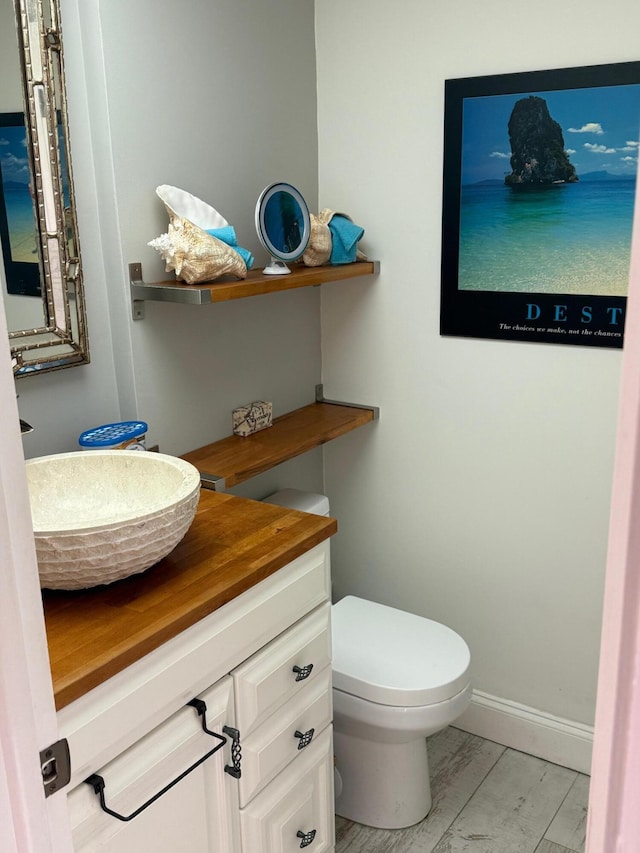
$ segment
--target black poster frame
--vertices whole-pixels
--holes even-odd
[[[478,289],[460,289],[459,284],[459,259],[461,224],[462,161],[465,142],[463,120],[465,99],[499,95],[526,96],[530,94],[562,90],[583,89],[640,84],[640,61],[614,64],[445,80],[445,91],[440,334],[449,336],[618,348],[622,347],[627,296],[544,292],[483,290],[480,282]],[[640,135],[640,98],[639,94],[637,127]],[[505,185],[505,192],[513,191]]]

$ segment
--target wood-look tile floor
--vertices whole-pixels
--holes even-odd
[[[403,830],[377,830],[336,817],[336,853],[584,853],[589,777],[573,771],[450,727],[429,738],[429,755],[433,805],[429,815],[420,824]]]

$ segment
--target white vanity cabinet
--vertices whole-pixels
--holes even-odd
[[[76,853],[182,853],[292,853],[303,848],[313,853],[328,853],[334,849],[329,543],[320,544],[59,712],[61,733],[69,739],[73,781],[67,798]],[[96,778],[103,780],[106,807],[128,820],[119,819],[101,809]],[[226,744],[212,753],[220,740],[215,735],[224,735]],[[154,801],[136,814],[148,800]]]
[[[234,850],[234,840],[238,838],[237,797],[231,777],[224,773],[225,757],[221,748],[131,820],[121,820],[100,809],[94,790],[89,784],[80,784],[68,797],[75,853],[146,853],[176,853],[183,850],[193,853]],[[104,795],[107,807],[127,818],[215,747],[215,740],[203,732],[195,708],[185,707],[97,772],[105,784]],[[233,692],[231,679],[227,676],[203,695],[207,708],[207,727],[219,732],[233,715]]]
[[[290,853],[303,848],[321,853],[334,850],[333,775],[333,757],[331,728],[327,728],[305,750],[291,767],[284,771],[240,812],[242,831],[243,853],[258,851],[262,853]]]
[[[334,838],[330,606],[327,602],[269,644],[233,672],[236,701],[236,720],[242,735],[242,776],[238,783],[243,852],[288,853],[307,848],[314,853],[333,851]]]

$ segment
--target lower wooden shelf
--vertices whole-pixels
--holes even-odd
[[[375,420],[377,416],[377,409],[324,401],[320,401],[298,409],[274,419],[272,426],[246,437],[233,435],[183,455],[182,458],[194,465],[203,474],[224,480],[222,487],[232,487],[271,468]]]

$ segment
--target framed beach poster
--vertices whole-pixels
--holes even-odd
[[[440,331],[442,335],[622,348],[623,340],[640,131],[640,61],[616,64],[448,80],[445,84],[444,166]]]
[[[36,221],[30,183],[32,179],[29,162],[24,117],[23,112],[0,113],[0,243],[2,247],[8,294],[41,297],[41,280],[36,235]]]

